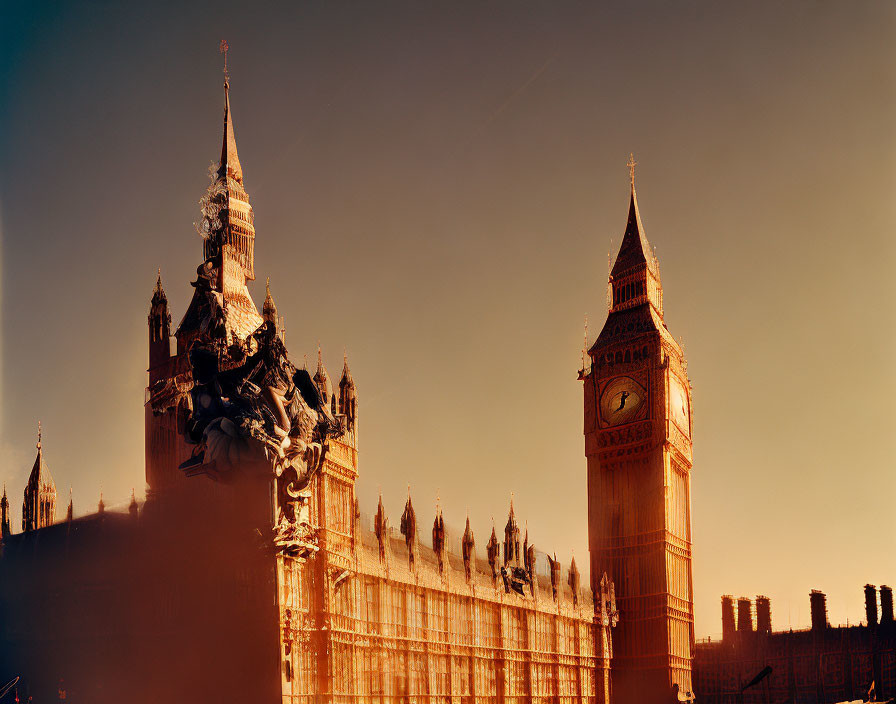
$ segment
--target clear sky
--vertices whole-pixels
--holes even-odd
[[[583,316],[589,316],[592,341],[606,316],[607,253],[618,247],[628,211],[628,152],[636,153],[640,214],[661,262],[667,325],[684,343],[694,390],[693,535],[697,635],[720,633],[720,594],[770,595],[776,628],[807,626],[809,589],[826,590],[832,623],[862,619],[862,584],[896,583],[894,322],[892,309],[896,222],[896,5],[885,2],[658,3],[453,2],[188,3],[3,3],[0,16],[0,224],[2,275],[0,475],[12,497],[14,526],[20,524],[21,493],[33,460],[37,420],[43,420],[46,458],[60,490],[60,515],[72,485],[77,514],[94,510],[101,489],[112,507],[143,491],[143,402],[149,296],[160,265],[176,323],[184,312],[202,250],[193,226],[211,162],[219,157],[222,106],[220,38],[230,41],[231,97],[242,166],[257,217],[255,300],[260,306],[268,274],[294,359],[313,358],[320,339],[331,375],[338,375],[345,346],[360,393],[361,507],[371,515],[379,488],[396,525],[409,483],[424,527],[440,495],[448,526],[462,527],[468,509],[481,547],[494,519],[503,526],[511,493],[537,547],[588,565],[580,366]]]

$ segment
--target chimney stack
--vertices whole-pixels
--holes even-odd
[[[812,590],[810,594],[811,626],[813,631],[819,631],[828,628],[828,620],[826,606],[826,596],[823,592],[816,590]]]
[[[889,586],[881,585],[880,590],[880,605],[881,611],[880,624],[892,624],[894,620],[893,597],[892,590]]]
[[[753,629],[752,614],[752,605],[750,599],[745,597],[738,598],[737,623],[737,632],[751,632]]]
[[[876,627],[878,623],[877,591],[875,586],[867,583],[864,588],[866,620],[869,627]]]
[[[724,595],[722,598],[722,634],[723,642],[731,642],[734,636],[736,629],[734,602],[734,598],[730,595]]]
[[[766,596],[758,595],[755,600],[756,613],[757,631],[762,634],[767,635],[772,632],[771,620],[770,599]]]

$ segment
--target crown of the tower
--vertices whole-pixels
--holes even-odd
[[[657,332],[675,346],[663,320],[663,293],[658,262],[647,239],[640,215],[634,177],[634,159],[629,162],[631,170],[631,186],[630,203],[626,227],[621,245],[609,277],[612,299],[608,317],[597,339],[587,351],[592,360],[602,359],[624,361],[624,351],[607,351],[608,347],[630,338],[636,338],[647,332]],[[623,355],[622,359],[616,360],[619,355]]]
[[[662,316],[662,293],[658,262],[647,239],[640,215],[634,179],[634,171],[632,167],[630,204],[626,227],[618,254],[610,274],[610,282],[612,290],[612,300],[611,311],[617,311],[648,303]]]
[[[223,320],[230,342],[243,341],[261,325],[263,321],[248,291],[247,282],[254,279],[254,214],[243,184],[243,173],[238,157],[229,98],[229,80],[225,79],[224,134],[220,161],[216,170],[212,172],[212,182],[200,202],[201,216],[197,229],[203,240],[204,263],[199,269],[199,279],[195,285],[213,289],[221,298]],[[204,303],[195,296],[178,329],[178,339],[202,327],[202,319],[205,315],[200,309]]]

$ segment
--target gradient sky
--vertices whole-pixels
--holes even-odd
[[[588,564],[580,365],[583,316],[589,316],[592,341],[606,317],[607,253],[616,251],[628,211],[628,152],[635,151],[642,220],[661,262],[668,327],[683,339],[694,389],[693,535],[697,635],[720,633],[720,594],[770,595],[775,628],[808,626],[808,590],[826,590],[832,623],[862,619],[862,584],[896,583],[893,330],[892,305],[896,223],[896,5],[887,2],[655,3],[417,2],[211,3],[6,3],[0,9],[0,226],[2,266],[2,361],[0,473],[12,496],[14,526],[20,524],[21,493],[33,460],[37,419],[44,421],[44,450],[64,503],[72,485],[77,514],[94,510],[101,489],[112,507],[143,491],[143,402],[149,296],[160,265],[176,324],[185,309],[202,249],[194,228],[210,162],[219,158],[222,104],[220,38],[229,39],[233,110],[240,156],[257,221],[255,300],[260,306],[268,274],[294,359],[313,358],[320,339],[331,375],[338,375],[345,346],[360,393],[361,508],[372,514],[379,488],[395,525],[410,482],[424,528],[440,495],[448,524],[461,527],[468,509],[482,550],[494,519],[503,526],[511,493],[537,547]]]

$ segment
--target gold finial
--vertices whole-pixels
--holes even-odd
[[[270,296],[270,277],[267,277],[266,282],[266,294],[269,298]]]
[[[38,439],[36,447],[40,450],[41,449],[42,433],[42,427],[40,419],[38,422]]]
[[[634,159],[633,153],[630,153],[630,158],[627,164],[630,170],[630,179],[632,187],[634,187],[634,180],[635,168],[638,163]]]
[[[227,58],[227,53],[229,49],[229,45],[225,39],[222,39],[219,45],[219,52],[224,55],[224,66],[223,71],[225,78],[228,77]]]

